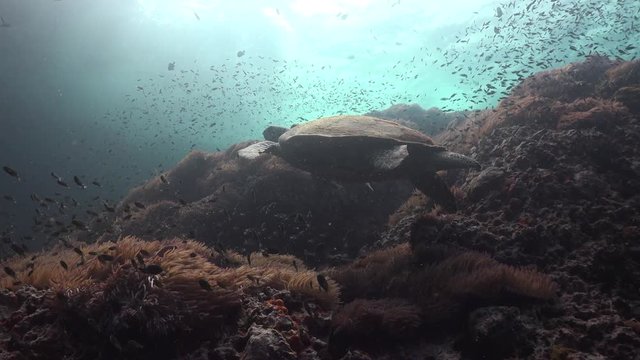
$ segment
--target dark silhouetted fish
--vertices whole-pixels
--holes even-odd
[[[74,246],[73,251],[77,253],[78,255],[83,256],[83,254],[82,250],[76,247],[75,248]]]
[[[7,266],[4,267],[4,272],[8,275],[14,278],[16,278],[16,274],[14,270],[11,268]]]
[[[115,212],[115,208],[108,205],[109,204],[105,201],[103,201],[103,205],[105,209],[109,212]]]
[[[82,183],[82,182],[78,176],[74,176],[73,178],[75,183],[80,187],[84,189],[88,188]]]
[[[60,260],[60,262],[59,262],[62,267],[66,270],[68,270],[68,266],[65,261]]]
[[[328,292],[329,286],[329,284],[326,279],[324,275],[318,273],[317,278],[318,283],[322,289],[326,292]]]
[[[16,178],[19,182],[21,180],[19,175],[16,170],[15,170],[12,168],[7,166],[3,166],[3,170],[9,175]]]

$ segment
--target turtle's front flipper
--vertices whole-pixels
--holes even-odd
[[[278,143],[270,141],[263,141],[251,145],[242,149],[238,151],[238,155],[243,158],[248,159],[254,159],[266,152],[270,153],[278,147],[279,147]]]
[[[374,153],[370,160],[373,166],[381,171],[390,171],[399,167],[403,162],[409,154],[408,150],[406,145],[399,145],[385,150]]]
[[[434,172],[422,171],[424,172],[413,172],[410,176],[410,178],[415,187],[422,192],[447,211],[453,212],[457,210],[455,199],[445,182]]]

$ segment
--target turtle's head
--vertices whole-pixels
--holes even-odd
[[[264,139],[269,141],[278,142],[278,138],[288,130],[290,130],[286,128],[277,126],[268,126],[263,132]]]

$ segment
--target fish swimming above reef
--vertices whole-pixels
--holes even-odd
[[[11,26],[8,22],[7,24],[6,22],[1,16],[0,19],[0,27],[3,27],[7,28]]]
[[[281,157],[294,166],[326,178],[342,181],[354,181],[365,182],[407,178],[411,180],[416,187],[445,209],[452,210],[456,209],[455,200],[448,187],[435,171],[462,168],[480,169],[479,163],[464,155],[448,151],[444,148],[435,144],[431,138],[420,132],[391,121],[368,116],[343,115],[318,119],[295,126],[290,129],[272,126],[263,131],[266,141],[259,142],[242,149],[237,153],[241,158],[253,159],[264,153],[270,153]]]
[[[84,185],[78,176],[74,176],[73,178],[75,183],[80,187],[84,189],[88,188]]]
[[[9,175],[15,178],[19,181],[21,181],[21,179],[17,171],[12,168],[7,166],[3,166],[3,170]]]

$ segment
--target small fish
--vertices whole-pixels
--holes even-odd
[[[12,197],[14,196],[8,195],[4,195],[3,198],[8,201],[14,204],[18,204],[17,203],[15,199],[15,198]]]
[[[68,184],[61,179],[58,179],[57,182],[57,184],[63,187],[68,188],[69,188]]]
[[[168,65],[168,69],[169,71],[173,71],[175,68],[175,60],[174,62],[170,62]]]
[[[145,209],[146,208],[145,205],[140,202],[136,201],[135,203],[134,201],[134,205],[139,208],[141,209]]]
[[[94,211],[90,210],[86,210],[86,213],[90,215],[96,217],[100,215]]]
[[[131,348],[136,350],[140,350],[144,348],[144,346],[138,342],[130,339],[130,340],[127,341],[127,345]]]
[[[102,185],[97,181],[92,181],[92,184],[98,187],[102,187]]]
[[[66,270],[68,270],[68,265],[63,260],[59,260],[61,261],[59,262],[62,267]]]
[[[207,291],[212,291],[212,288],[208,281],[204,279],[199,279],[198,282],[201,288]]]
[[[237,52],[237,57],[241,57],[245,55],[245,51],[243,50]]]
[[[163,271],[162,267],[156,264],[151,264],[139,269],[141,270],[140,271],[147,274],[156,275],[162,273]]]
[[[115,207],[109,206],[109,204],[105,201],[103,201],[103,207],[109,212],[113,212],[111,213],[115,212]]]
[[[193,12],[193,13],[197,20],[199,21],[200,19],[199,15],[194,11]]]
[[[297,273],[298,271],[298,266],[296,260],[293,260],[292,263],[296,271]]]
[[[251,265],[251,252],[248,252],[246,257],[247,259],[248,264]]]
[[[83,254],[82,250],[76,247],[74,247],[73,250],[75,252],[80,256],[83,256]]]
[[[329,284],[326,279],[324,275],[318,273],[317,278],[318,283],[322,289],[326,292],[328,292],[329,288]]]
[[[82,182],[78,176],[74,176],[73,178],[75,183],[80,187],[84,189],[88,188],[82,183]]]
[[[161,174],[160,177],[161,181],[165,184],[169,184],[169,182],[164,175]]]
[[[122,350],[123,350],[121,345],[117,338],[112,334],[109,338],[110,343],[119,351],[122,352]]]
[[[4,267],[4,272],[8,275],[14,278],[16,278],[16,274],[14,270],[11,268],[7,266]]]
[[[19,182],[21,180],[19,175],[16,170],[15,170],[12,168],[7,166],[3,166],[3,170],[9,175],[16,178]]]
[[[103,263],[106,262],[113,261],[115,258],[111,255],[105,254],[101,254],[97,257],[99,261]]]
[[[88,254],[94,256],[98,255],[98,253],[94,251],[89,251]]]

